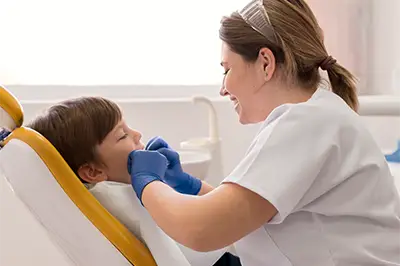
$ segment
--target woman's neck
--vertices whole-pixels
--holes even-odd
[[[295,104],[305,102],[309,100],[312,96],[316,90],[306,90],[302,88],[298,87],[276,87],[272,90],[264,89],[266,90],[261,90],[255,98],[254,106],[256,107],[255,113],[259,114],[256,120],[260,120],[258,122],[264,121],[275,108],[284,104]]]

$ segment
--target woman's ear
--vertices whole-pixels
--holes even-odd
[[[85,181],[89,183],[93,184],[105,181],[109,178],[108,177],[104,170],[98,167],[91,163],[89,163],[81,166],[77,171],[80,178]]]
[[[263,71],[265,75],[266,81],[268,81],[273,77],[276,67],[276,62],[275,57],[273,53],[270,49],[266,48],[261,48],[259,52],[259,60],[261,60],[263,68]]]

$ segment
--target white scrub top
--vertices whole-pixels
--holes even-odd
[[[318,89],[308,101],[304,103],[283,105],[275,109],[267,118],[244,158],[228,177],[222,182],[233,182],[258,194],[274,205],[279,212],[271,221],[237,242],[235,247],[243,266],[337,266],[400,265],[400,201],[392,175],[381,151],[357,114],[351,110],[341,98],[328,90]]]

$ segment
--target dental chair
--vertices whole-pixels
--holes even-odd
[[[0,265],[11,266],[33,265],[50,266],[92,265],[101,266],[155,266],[156,262],[147,247],[101,205],[79,180],[55,148],[43,137],[35,131],[22,127],[23,119],[23,112],[21,106],[13,95],[4,88],[0,86],[0,148],[0,195]]]

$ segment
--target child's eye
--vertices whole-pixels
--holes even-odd
[[[231,69],[229,69],[225,70],[226,71],[222,74],[225,75],[229,72],[229,70]]]
[[[125,139],[125,138],[129,135],[125,133],[122,137],[119,138],[119,140]]]

